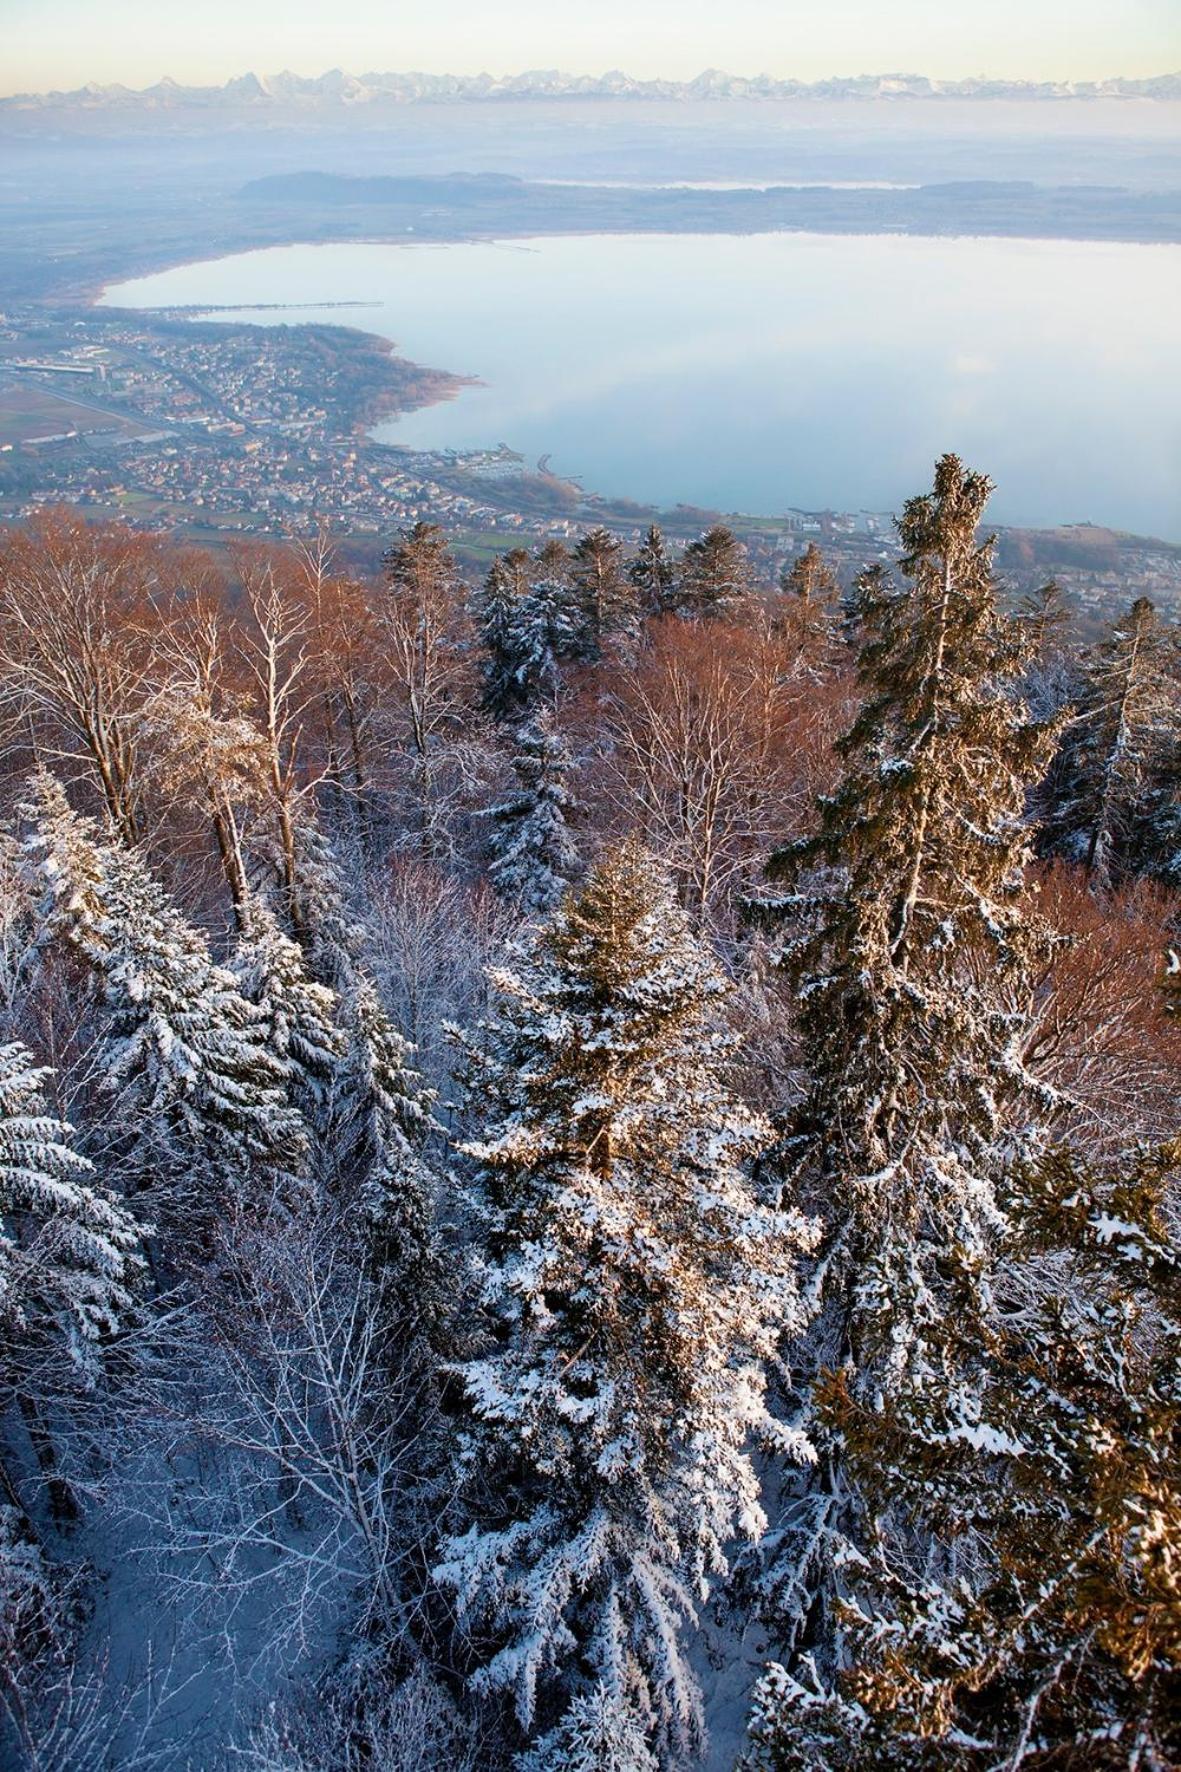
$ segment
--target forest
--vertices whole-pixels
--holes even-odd
[[[814,543],[765,584],[724,525],[675,552],[655,527],[633,548],[605,530],[499,556],[475,583],[427,522],[392,537],[380,577],[357,578],[328,533],[216,555],[60,510],[0,535],[0,1762],[29,1772],[228,1767],[273,1772],[676,1772],[704,1763],[760,1772],[1181,1766],[1181,719],[1179,632],[1143,598],[1084,641],[1056,584],[1017,601],[999,575],[985,521],[991,481],[948,454],[897,517],[898,560],[841,583]]]

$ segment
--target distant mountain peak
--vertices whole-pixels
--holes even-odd
[[[601,75],[573,75],[554,69],[532,69],[511,76],[429,74],[418,72],[370,72],[357,76],[335,67],[318,76],[300,76],[289,70],[261,77],[248,71],[217,86],[188,86],[167,75],[143,90],[93,82],[72,91],[26,94],[0,99],[0,115],[73,112],[247,111],[265,116],[287,110],[328,112],[338,107],[479,102],[537,99],[580,100],[632,98],[667,101],[747,99],[922,101],[1020,99],[1059,102],[1103,98],[1168,101],[1181,100],[1181,73],[1136,79],[1119,77],[1097,82],[1011,81],[980,76],[947,82],[907,73],[842,76],[808,82],[766,75],[736,76],[712,67],[689,81],[633,78],[617,68]]]

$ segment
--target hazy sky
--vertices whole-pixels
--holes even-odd
[[[690,76],[711,65],[735,72],[814,78],[833,73],[918,71],[942,78],[981,73],[1017,77],[1095,78],[1111,74],[1148,75],[1181,68],[1181,0],[343,0],[151,0],[0,0],[0,91],[71,88],[90,80],[145,85],[166,74],[188,83],[219,81],[242,71],[320,73],[329,68],[503,73],[544,66],[591,73],[618,67],[636,75]]]

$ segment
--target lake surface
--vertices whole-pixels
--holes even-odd
[[[508,446],[599,493],[773,515],[790,507],[889,510],[929,483],[933,459],[950,448],[997,481],[996,520],[1035,526],[1086,520],[1181,541],[1181,247],[1093,243],[775,234],[743,237],[625,235],[446,245],[339,245],[278,248],[175,269],[107,290],[105,303],[130,307],[213,305],[242,309],[213,317],[279,324],[313,320],[354,324],[394,340],[401,356],[480,379],[453,399],[379,427],[382,440],[427,449]],[[321,306],[342,300],[371,302],[362,316]],[[248,313],[253,303],[299,304],[280,313]]]

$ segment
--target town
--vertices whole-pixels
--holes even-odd
[[[634,543],[653,520],[682,544],[723,516],[760,567],[775,572],[812,541],[821,545],[841,576],[849,579],[870,560],[895,557],[891,513],[785,510],[773,517],[723,513],[682,505],[660,512],[625,499],[604,497],[550,471],[545,460],[530,466],[506,444],[495,450],[421,452],[372,437],[378,422],[459,392],[462,378],[401,359],[382,338],[344,325],[260,324],[238,318],[204,319],[186,310],[146,311],[29,308],[0,313],[0,519],[18,522],[47,507],[68,503],[94,519],[115,518],[141,529],[163,529],[209,547],[235,540],[276,540],[322,526],[344,539],[358,563],[373,564],[396,530],[423,520],[445,525],[460,558],[477,567],[508,546],[570,538],[599,525]],[[1049,530],[1001,530],[998,556],[1017,595],[1055,576],[1084,626],[1104,621],[1131,594],[1145,595],[1170,614],[1181,615],[1181,546],[1087,526]]]

